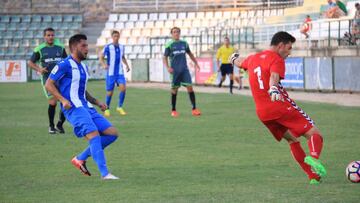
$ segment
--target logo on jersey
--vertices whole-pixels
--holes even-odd
[[[51,72],[51,74],[56,74],[58,70],[58,65],[56,65]]]

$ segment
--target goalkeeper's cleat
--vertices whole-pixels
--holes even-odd
[[[195,109],[192,110],[192,115],[195,116],[200,116],[201,114],[200,110],[195,108]]]
[[[319,185],[320,184],[320,180],[312,179],[310,181],[310,185]]]
[[[305,163],[311,166],[315,173],[317,174],[321,177],[327,176],[326,175],[327,173],[325,168],[320,161],[320,160],[314,158],[310,156],[306,156],[304,160]]]
[[[174,111],[171,112],[171,116],[174,117],[178,117],[179,115],[179,113],[178,112],[174,110]]]
[[[124,116],[125,115],[127,114],[122,107],[117,107],[116,110],[119,114]]]
[[[54,126],[49,126],[49,132],[48,130],[49,134],[56,134],[57,131]]]
[[[120,178],[118,177],[117,177],[110,173],[109,172],[106,176],[102,177],[102,180],[117,180]]]
[[[109,109],[106,109],[104,112],[104,116],[106,117],[110,117],[111,114]]]
[[[89,171],[86,166],[86,161],[82,161],[77,159],[76,155],[71,161],[71,162],[75,167],[81,171],[81,173],[82,173],[87,176],[91,176],[90,172]]]
[[[64,134],[65,132],[64,128],[63,127],[63,126],[60,121],[59,121],[56,126],[57,131],[61,134]]]

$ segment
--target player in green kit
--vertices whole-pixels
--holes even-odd
[[[171,75],[172,79],[171,99],[172,109],[171,116],[176,117],[179,115],[176,109],[176,100],[178,89],[181,85],[186,86],[192,106],[192,115],[196,116],[200,116],[201,114],[200,110],[196,108],[195,95],[192,86],[192,82],[190,73],[187,65],[186,54],[188,54],[190,58],[194,63],[197,70],[201,70],[196,59],[190,50],[188,43],[184,40],[180,40],[180,34],[181,30],[177,27],[173,27],[171,30],[172,40],[167,43],[165,49],[164,57],[163,58],[163,62],[165,66]],[[169,66],[168,59],[170,57],[170,64]]]
[[[52,70],[58,62],[67,57],[67,55],[63,44],[62,44],[57,40],[55,38],[55,32],[53,28],[46,28],[43,32],[45,42],[44,42],[35,48],[30,60],[28,62],[29,67],[33,69],[41,74],[41,82],[46,97],[47,97],[49,105],[48,107],[49,127],[49,134],[56,134],[57,130],[60,133],[64,133],[63,124],[65,120],[64,114],[60,111],[59,120],[55,128],[54,120],[57,101],[50,93],[46,91],[44,87],[45,83],[49,76]]]

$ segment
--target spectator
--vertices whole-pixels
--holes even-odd
[[[324,14],[326,18],[338,18],[345,15],[344,11],[341,10],[338,5],[331,0],[328,0],[328,3],[327,8]]]
[[[356,44],[356,39],[358,39],[360,34],[360,4],[358,3],[356,3],[355,6],[356,10],[354,18],[352,25],[351,38],[351,42],[352,44]]]
[[[308,33],[311,29],[312,25],[311,21],[312,21],[309,15],[307,15],[303,23],[300,28],[300,32],[304,35],[305,35],[305,38],[308,39],[309,37],[309,33]]]

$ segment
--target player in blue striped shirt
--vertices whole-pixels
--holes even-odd
[[[106,92],[107,90],[106,98],[106,102],[108,109],[104,111],[104,115],[108,117],[110,116],[110,112],[109,108],[115,84],[118,86],[120,91],[119,96],[118,106],[116,109],[120,115],[127,115],[123,108],[123,105],[126,93],[126,80],[124,76],[124,72],[122,62],[125,64],[127,73],[130,69],[126,59],[124,55],[124,45],[119,44],[120,32],[113,30],[111,35],[113,42],[105,46],[100,56],[100,62],[103,67],[107,69],[106,84]],[[104,59],[106,56],[106,64]]]
[[[89,142],[89,146],[83,152],[76,156],[71,160],[72,164],[84,174],[88,176],[91,175],[86,166],[86,161],[88,157],[92,156],[97,165],[101,175],[102,179],[106,180],[119,178],[109,172],[106,165],[105,155],[103,149],[115,141],[118,135],[117,130],[113,127],[109,121],[100,114],[93,108],[92,104],[99,106],[103,110],[107,109],[107,106],[91,96],[87,90],[87,83],[89,76],[87,66],[83,63],[81,61],[86,59],[88,51],[87,37],[82,34],[76,34],[70,38],[69,43],[71,54],[70,56],[63,60],[54,67],[45,85],[46,89],[57,99],[61,102],[61,107],[66,118],[73,127],[75,135],[80,138],[84,138]]]

